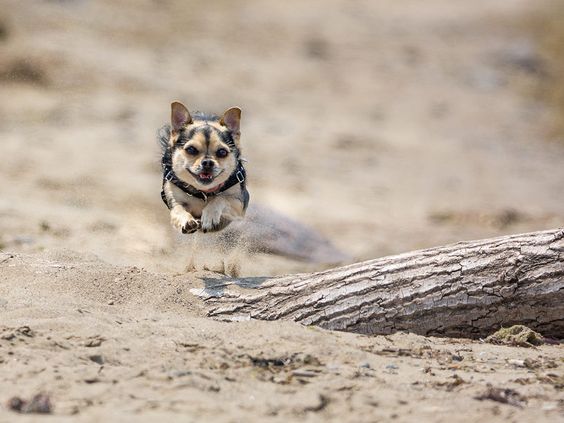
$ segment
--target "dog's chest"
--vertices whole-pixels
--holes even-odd
[[[204,209],[208,203],[203,200],[196,197],[191,196],[181,190],[177,187],[173,185],[172,189],[174,193],[175,198],[196,218],[200,218]]]

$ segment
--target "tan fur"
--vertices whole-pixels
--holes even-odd
[[[200,190],[210,190],[225,182],[236,168],[237,164],[235,157],[231,154],[224,158],[219,158],[215,154],[221,147],[229,151],[229,146],[222,142],[215,132],[210,135],[210,141],[208,147],[202,133],[198,133],[181,149],[177,149],[173,156],[173,169],[177,176],[186,182]],[[207,155],[209,159],[213,160],[215,165],[214,169],[217,173],[212,185],[203,185],[193,174],[197,174],[201,166],[201,162]],[[189,147],[195,147],[200,153],[196,156],[191,156],[185,151]],[[199,126],[196,123],[190,126]],[[189,168],[192,174],[186,169]]]

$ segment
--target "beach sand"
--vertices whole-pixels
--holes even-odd
[[[160,194],[161,178],[156,130],[169,119],[169,102],[179,99],[190,108],[219,113],[235,104],[243,108],[242,139],[252,201],[312,228],[330,241],[353,262],[453,242],[564,226],[564,146],[546,129],[550,107],[532,94],[537,83],[549,69],[520,23],[542,6],[541,2],[511,1],[359,1],[329,0],[272,2],[268,1],[22,1],[4,0],[0,9],[0,376],[0,421],[37,421],[39,416],[9,411],[8,400],[47,393],[53,408],[49,421],[341,421],[345,422],[402,421],[561,421],[564,414],[564,350],[560,344],[528,348],[492,345],[475,340],[434,338],[405,334],[371,337],[306,327],[290,322],[223,322],[206,318],[201,302],[189,292],[225,261],[211,236],[185,237],[172,232]],[[274,255],[250,254],[238,247],[232,252],[244,275],[274,275],[322,270],[335,264],[299,261]],[[196,256],[196,271],[184,271],[192,256]]]

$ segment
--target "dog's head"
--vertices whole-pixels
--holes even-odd
[[[219,188],[236,170],[239,156],[240,126],[241,109],[235,107],[228,109],[221,117],[195,113],[193,117],[184,105],[174,101],[171,105],[171,130],[169,144],[172,154],[172,167],[178,178],[204,192],[212,192]]]

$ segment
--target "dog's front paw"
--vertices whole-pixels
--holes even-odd
[[[171,210],[171,225],[180,232],[184,234],[188,234],[196,232],[200,227],[200,221],[196,219],[188,212],[181,207],[177,206]]]
[[[192,218],[192,220],[188,221],[184,226],[182,229],[182,233],[185,234],[191,234],[199,230],[201,226],[200,220]]]
[[[201,226],[203,232],[215,231],[221,229],[226,226],[229,222],[224,218],[222,218],[222,215],[224,208],[223,204],[219,203],[212,203],[207,206],[202,213]]]

